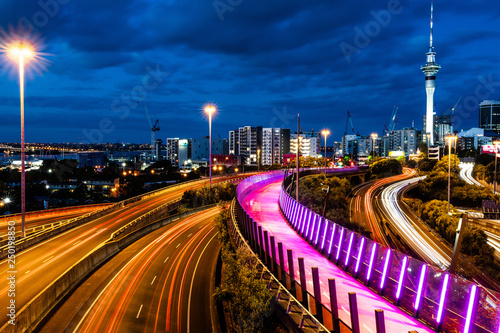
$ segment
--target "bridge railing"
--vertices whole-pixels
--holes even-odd
[[[320,253],[330,261],[376,292],[388,299],[405,311],[412,314],[437,331],[450,332],[499,332],[500,307],[499,294],[481,287],[458,276],[453,275],[399,252],[386,247],[323,217],[297,202],[286,190],[293,179],[289,176],[283,181],[280,194],[279,203],[282,213],[289,224],[296,232]]]
[[[307,282],[305,269],[304,258],[298,258],[298,262],[293,260],[293,249],[287,249],[256,221],[251,216],[240,203],[252,191],[272,182],[283,179],[285,172],[280,170],[250,177],[240,183],[237,189],[237,199],[234,208],[238,223],[232,233],[241,233],[242,237],[237,245],[246,244],[260,257],[262,262],[266,264],[269,270],[281,283],[282,289],[287,291],[294,298],[287,298],[299,303],[302,308],[302,317],[313,318],[314,325],[321,325],[331,331],[338,332],[359,332],[359,319],[355,293],[348,294],[351,301],[349,305],[351,319],[351,326],[339,319],[336,288],[334,279],[328,279],[328,291],[322,291],[319,278],[319,271],[317,267],[312,267],[313,285],[313,293],[309,292],[306,287]],[[383,311],[374,309],[376,318],[378,332],[385,333],[383,315]],[[330,298],[330,304],[325,304],[322,300],[321,295],[326,293]],[[295,277],[295,264],[299,269],[300,275]]]

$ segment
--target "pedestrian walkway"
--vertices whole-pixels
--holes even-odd
[[[241,203],[243,207],[262,228],[268,231],[270,236],[274,236],[277,242],[282,242],[285,249],[293,249],[295,276],[299,276],[298,263],[298,258],[303,257],[305,262],[307,281],[307,289],[309,293],[314,294],[313,289],[311,267],[318,267],[319,271],[322,297],[322,302],[328,309],[330,302],[328,288],[328,278],[335,278],[336,284],[340,319],[346,323],[350,323],[348,292],[353,292],[357,294],[361,332],[376,333],[375,318],[375,310],[381,308],[384,312],[387,332],[402,333],[415,330],[421,333],[434,331],[398,308],[359,282],[322,256],[308,243],[299,236],[288,224],[280,212],[278,200],[282,181],[278,180],[254,190],[247,195]],[[285,263],[285,268],[288,273],[288,263]]]

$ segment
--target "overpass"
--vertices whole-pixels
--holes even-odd
[[[422,332],[442,331],[447,332],[498,332],[499,324],[498,320],[499,306],[482,287],[403,254],[380,245],[314,213],[296,202],[282,189],[283,171],[250,177],[238,186],[238,211],[241,227],[256,249],[276,263],[285,250],[294,252],[288,262],[279,261],[298,288],[304,290],[306,304],[317,315],[333,318],[330,322],[322,321],[330,330],[336,321],[356,332],[374,332],[378,329],[374,315],[374,310],[383,309],[385,313],[385,326],[388,332],[404,332],[415,330]],[[329,278],[335,278],[337,285],[336,293],[331,294]],[[356,293],[358,307],[353,307],[352,291]],[[333,298],[339,303],[337,307],[331,306]],[[276,249],[275,242],[282,243],[281,248]],[[315,312],[314,308],[324,310]]]

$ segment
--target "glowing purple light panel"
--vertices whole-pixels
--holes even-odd
[[[478,286],[474,285],[471,287],[470,294],[469,302],[468,306],[466,318],[466,322],[464,328],[464,333],[468,333],[470,328],[473,311],[475,299],[476,291],[477,287]]]
[[[310,237],[310,241],[312,241],[314,235],[314,231],[316,222],[316,215],[317,214],[313,213],[314,214],[312,226],[311,231]]]
[[[323,252],[324,248],[326,237],[326,233],[328,228],[328,224],[327,220],[323,218],[324,226],[324,230],[322,243],[321,248]]]
[[[365,241],[365,238],[363,237],[361,241],[361,243],[358,254],[357,262],[355,268],[355,273],[357,273],[359,269],[363,252],[364,245]]]
[[[386,253],[386,256],[383,271],[382,277],[380,283],[380,289],[382,290],[384,286],[387,274],[387,270],[390,259],[391,254],[391,250],[389,248]]]
[[[407,267],[408,257],[405,256],[403,259],[398,285],[396,295],[396,299],[400,299],[399,298],[401,294],[402,287]]]
[[[420,305],[421,295],[422,297],[423,286],[425,278],[426,268],[427,268],[426,264],[423,264],[421,270],[421,271],[417,293],[415,303],[415,310],[418,310]]]
[[[307,240],[310,230],[310,224],[312,215],[312,211],[309,211],[309,216],[307,224],[305,237]],[[306,214],[307,216],[307,211]]]
[[[301,206],[300,223],[299,232],[303,233],[306,220],[305,218],[306,212],[306,210],[304,206]]]
[[[373,264],[376,251],[376,247],[377,243],[373,243],[372,250],[372,252],[370,258],[369,266],[367,274],[367,281],[369,282],[371,274],[373,268]]]
[[[355,232],[351,232],[351,234],[348,247],[347,255],[345,261],[345,266],[347,267],[350,257],[350,254],[353,241],[354,233]]]
[[[338,261],[340,256],[342,243],[343,237],[344,232],[345,228],[342,228],[341,233],[339,239],[337,251],[336,258],[337,262]]]
[[[316,235],[315,242],[314,242],[316,246],[318,244],[319,236],[321,228],[321,217],[318,216],[318,225]]]
[[[294,201],[293,205],[292,212],[290,219],[290,221],[293,227],[295,225],[296,215],[297,205]]]
[[[328,255],[330,255],[333,243],[333,241],[335,233],[336,228],[336,224],[334,224],[332,228],[331,235],[330,243],[329,246]]]
[[[446,274],[443,279],[443,283],[441,293],[439,304],[439,306],[437,315],[436,320],[438,324],[441,322],[443,309],[446,295],[449,278],[449,274]]]

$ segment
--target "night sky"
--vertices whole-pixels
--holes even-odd
[[[144,96],[152,117],[159,117],[161,131],[156,135],[165,141],[167,137],[200,137],[208,134],[208,121],[202,111],[203,104],[210,101],[218,105],[219,110],[213,121],[213,136],[227,137],[229,130],[248,124],[296,129],[296,114],[301,113],[301,126],[306,129],[331,129],[334,140],[340,140],[346,128],[346,111],[350,111],[356,131],[363,135],[381,131],[388,122],[394,105],[399,106],[396,129],[414,125],[421,130],[425,106],[424,75],[419,67],[425,63],[429,40],[430,1],[415,0],[363,1],[318,0],[314,1],[186,0],[40,0],[1,0],[0,5],[0,25],[9,35],[9,25],[17,27],[20,20],[35,27],[42,39],[50,63],[42,73],[36,73],[29,65],[26,89],[26,142],[150,142],[150,130],[142,100]],[[447,113],[461,96],[462,100],[456,109],[455,126],[458,130],[478,126],[478,103],[484,99],[500,99],[500,2],[488,0],[460,1],[438,0],[434,2],[434,41],[437,63],[443,67],[437,75],[435,99],[437,113]],[[20,142],[19,88],[16,73],[3,62],[0,81],[0,142]]]

